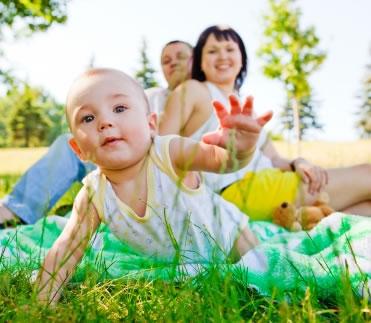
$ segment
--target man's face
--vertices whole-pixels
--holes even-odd
[[[164,48],[161,57],[161,64],[164,76],[168,84],[169,89],[173,89],[182,82],[190,77],[192,58],[192,49],[187,45],[183,43],[179,42],[179,43],[170,44]]]

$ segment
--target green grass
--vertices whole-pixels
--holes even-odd
[[[341,293],[329,299],[318,299],[313,289],[307,289],[305,295],[289,292],[285,298],[273,296],[269,297],[259,295],[255,290],[247,288],[241,284],[229,274],[223,276],[216,270],[210,270],[207,274],[179,282],[151,281],[128,279],[99,281],[95,272],[86,275],[81,283],[69,283],[65,289],[60,302],[55,308],[46,308],[36,302],[30,281],[31,271],[26,268],[13,268],[0,271],[0,322],[23,322],[27,321],[42,322],[48,321],[63,322],[76,322],[135,321],[139,322],[156,321],[174,322],[172,321],[232,322],[371,322],[371,307],[369,302],[354,295],[350,287],[345,286]],[[80,186],[76,184],[62,198],[50,213],[63,209],[65,205],[69,206]],[[0,196],[9,191],[17,179],[17,175],[1,175],[0,180]]]
[[[48,321],[65,322],[138,321],[136,322],[159,321],[171,322],[175,321],[230,322],[371,322],[371,307],[369,301],[355,296],[350,288],[345,283],[342,292],[328,299],[319,299],[313,289],[308,288],[304,294],[287,293],[286,298],[274,296],[268,297],[260,295],[254,290],[245,287],[229,274],[223,276],[216,270],[210,270],[207,274],[179,282],[152,281],[125,279],[98,281],[96,273],[87,274],[81,283],[72,282],[65,288],[61,300],[55,308],[46,308],[36,302],[30,281],[31,271],[26,268],[13,268],[3,269],[0,273],[0,322],[43,322]],[[50,213],[63,215],[70,206],[80,185],[76,183],[60,200]],[[0,197],[9,192],[19,176],[16,172],[3,173],[0,168]],[[323,164],[337,166],[351,163],[340,158],[335,160],[326,160]],[[371,161],[368,152],[362,161]],[[356,153],[349,153],[353,158]],[[311,154],[312,158],[320,156]],[[278,149],[285,150],[284,146]]]
[[[71,187],[60,199],[56,204],[49,212],[48,214],[52,214],[65,215],[71,208],[75,197],[81,187],[81,183],[74,183]],[[0,198],[7,194],[7,193],[11,191],[12,187],[14,186],[20,175],[12,174],[0,174]]]
[[[371,319],[370,308],[366,301],[355,298],[350,290],[331,300],[319,300],[308,288],[305,295],[298,296],[293,293],[288,294],[286,300],[270,297],[264,297],[238,283],[231,275],[221,276],[217,270],[210,270],[207,274],[178,283],[174,282],[134,280],[109,280],[102,282],[98,282],[93,273],[81,283],[77,284],[70,283],[66,289],[61,300],[55,308],[46,308],[37,304],[29,279],[30,273],[25,270],[14,271],[6,270],[0,274],[0,321],[23,322],[28,321],[42,322],[51,320],[57,322],[96,321],[135,321],[139,322],[156,321],[171,322],[175,321],[228,322],[336,322],[367,322]]]

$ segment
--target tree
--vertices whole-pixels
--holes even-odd
[[[6,108],[5,109],[3,102],[3,100],[0,100],[0,147],[5,147],[7,144],[8,133],[7,130]]]
[[[289,103],[285,108],[292,107],[293,111],[292,113],[294,121],[295,136],[297,141],[301,140],[300,123],[300,117],[306,115],[300,112],[303,107],[301,102],[305,102],[305,98],[310,98],[312,93],[312,89],[309,83],[309,76],[320,67],[326,56],[324,52],[317,48],[320,39],[316,36],[313,26],[306,29],[301,28],[299,21],[300,20],[301,12],[298,8],[294,8],[295,0],[269,0],[270,8],[270,12],[264,16],[264,22],[265,26],[263,43],[257,54],[262,58],[265,63],[263,70],[264,74],[270,78],[279,80],[284,86]],[[310,115],[309,118],[314,118],[314,115]]]
[[[48,145],[64,130],[65,126],[62,121],[64,119],[63,106],[49,96],[40,89],[34,88],[27,84],[19,84],[9,90],[6,96],[0,100],[0,111],[4,117],[0,121],[0,133],[7,139],[0,142],[2,146],[8,145],[26,147],[33,146]]]
[[[366,74],[363,81],[363,86],[362,93],[360,97],[362,101],[361,105],[358,112],[359,118],[357,124],[357,128],[359,128],[360,134],[362,138],[371,138],[371,64],[366,65]]]
[[[67,20],[66,11],[66,0],[39,0],[35,1],[17,0],[0,0],[0,37],[3,37],[3,33],[6,28],[11,29],[13,35],[17,36],[21,34],[29,34],[38,31],[45,31],[54,23],[63,23]]]
[[[147,55],[147,43],[145,39],[143,39],[142,44],[142,46],[140,50],[140,57],[141,69],[139,70],[135,73],[135,77],[143,87],[145,89],[152,87],[158,86],[158,83],[154,76],[156,72],[156,71],[151,65]]]
[[[315,107],[319,107],[319,103],[310,96],[309,97],[305,97],[301,99],[300,103],[299,117],[300,121],[299,130],[301,139],[305,138],[306,135],[310,129],[322,129],[323,125],[318,122]],[[294,125],[294,120],[293,109],[291,105],[292,101],[288,99],[286,105],[280,115],[280,119],[282,123],[283,130],[289,130],[293,129]]]
[[[41,104],[41,109],[48,123],[48,130],[47,135],[45,139],[45,145],[49,146],[49,145],[53,143],[56,138],[63,133],[69,132],[68,124],[65,117],[65,113],[64,104],[59,103],[52,97],[47,93],[41,90],[41,99],[40,97]]]
[[[26,0],[0,0],[0,43],[5,39],[5,34],[16,37],[23,36],[28,36],[34,32],[47,30],[52,24],[57,23],[61,24],[65,22],[67,18],[66,11],[67,10],[66,6],[67,0],[38,0],[34,1]],[[0,79],[6,80],[10,75],[9,71],[0,68]],[[0,47],[0,58],[3,54]]]

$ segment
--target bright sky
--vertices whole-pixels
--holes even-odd
[[[68,22],[64,25],[52,27],[48,32],[37,34],[28,39],[6,44],[5,49],[10,64],[18,76],[26,79],[34,85],[42,86],[60,101],[64,101],[69,86],[74,78],[85,69],[93,57],[96,66],[114,67],[123,70],[132,75],[139,66],[139,50],[143,36],[148,40],[148,54],[152,64],[158,71],[158,79],[165,84],[160,72],[159,56],[163,44],[174,39],[183,39],[194,45],[200,32],[210,25],[217,24],[228,24],[239,32],[247,47],[250,61],[248,78],[243,88],[243,94],[254,94],[257,112],[261,112],[270,109],[277,113],[284,102],[284,92],[279,82],[268,79],[262,75],[261,60],[255,54],[262,40],[263,25],[261,16],[268,6],[267,0],[189,0],[185,1],[163,0],[154,1],[146,0],[71,0],[68,9]],[[312,135],[311,139],[335,141],[357,139],[357,133],[354,126],[359,102],[356,97],[360,90],[366,64],[371,62],[371,0],[298,0],[297,4],[303,11],[302,26],[315,25],[321,48],[327,51],[328,56],[321,69],[314,74],[311,80],[315,93],[315,98],[321,102],[319,117],[324,126],[324,131]],[[277,123],[273,122],[269,128],[277,131]]]

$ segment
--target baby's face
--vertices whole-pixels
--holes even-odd
[[[147,105],[143,91],[135,82],[123,73],[115,70],[105,70],[89,76],[84,76],[76,81],[69,94],[67,105],[67,114],[73,136],[72,147],[82,160],[91,160],[103,169],[117,170],[129,167],[145,158],[151,143],[151,138],[155,130],[155,116],[147,113]]]

